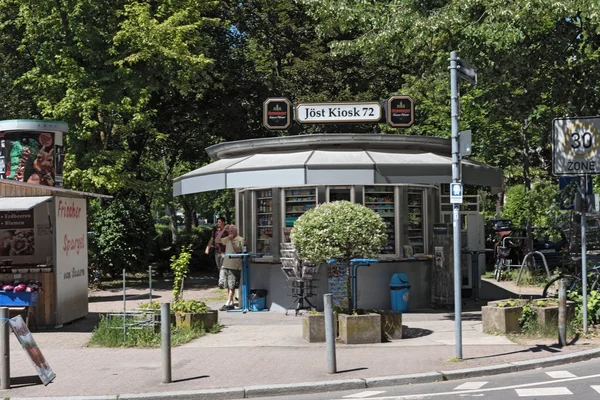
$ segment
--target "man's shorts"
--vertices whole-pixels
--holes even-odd
[[[228,289],[237,289],[239,286],[241,271],[236,269],[231,269],[223,268],[224,274],[225,274],[224,287]]]

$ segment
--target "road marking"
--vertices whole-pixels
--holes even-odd
[[[596,385],[592,385],[591,388],[599,393],[600,393],[600,386]]]
[[[545,396],[571,395],[573,394],[568,388],[564,387],[555,387],[551,388],[546,388],[524,389],[515,389],[519,397]]]
[[[577,376],[565,370],[563,371],[554,371],[546,372],[546,374],[555,379],[570,378],[576,377]]]
[[[373,398],[368,400],[393,400],[416,399],[420,399],[445,396],[443,397],[453,396],[459,394],[467,394],[469,395],[488,392],[496,392],[509,389],[514,389],[538,386],[539,385],[546,385],[550,382],[544,381],[546,382],[537,382],[499,387],[491,388],[485,388],[477,390],[469,390],[446,392],[438,392],[407,395],[397,395]],[[570,382],[596,378],[600,378],[600,374],[593,374],[595,375],[580,376],[573,378],[568,378],[551,382],[554,384],[561,382]]]
[[[470,390],[479,389],[489,382],[485,381],[483,382],[467,382],[456,387],[454,390]]]
[[[383,393],[385,393],[385,391],[364,391],[366,392],[362,392],[350,395],[344,396],[342,397],[345,398],[365,398],[371,396],[377,395]]]

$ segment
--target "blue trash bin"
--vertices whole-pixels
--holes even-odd
[[[390,287],[391,303],[392,311],[403,312],[407,312],[408,310],[409,291],[411,287],[409,283],[407,275],[404,273],[398,273],[393,275],[390,283]]]

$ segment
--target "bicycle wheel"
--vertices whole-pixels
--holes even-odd
[[[502,278],[502,270],[503,264],[501,261],[497,261],[495,265],[494,275],[495,279],[499,282]]]
[[[581,288],[580,280],[578,277],[570,275],[559,275],[554,278],[548,282],[544,288],[542,296],[545,298],[557,298],[559,289],[560,280],[565,278],[566,282],[566,286],[567,294],[572,291],[576,291]]]

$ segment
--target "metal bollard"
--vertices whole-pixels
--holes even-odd
[[[566,294],[566,280],[561,278],[559,282],[558,301],[558,334],[559,346],[567,346],[566,331],[567,312],[566,307],[567,303]]]
[[[327,351],[328,373],[332,374],[337,372],[336,362],[335,341],[334,319],[333,312],[333,307],[332,294],[324,294],[324,311],[325,329],[326,347]]]
[[[171,364],[171,341],[170,318],[170,303],[162,303],[161,306],[161,351],[162,355],[163,377],[162,383],[172,383]]]
[[[10,389],[10,356],[9,337],[10,333],[8,320],[9,314],[9,309],[6,307],[0,307],[0,320],[2,324],[0,331],[0,350],[1,354],[0,361],[0,368],[1,372],[0,381],[0,389]]]

